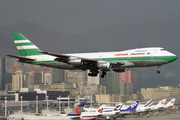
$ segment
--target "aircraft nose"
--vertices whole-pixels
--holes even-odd
[[[170,57],[169,62],[171,62],[175,61],[178,57],[174,54],[172,54],[171,59]]]

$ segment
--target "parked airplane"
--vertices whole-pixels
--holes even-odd
[[[125,115],[131,113],[136,110],[139,104],[139,100],[136,101],[131,104],[133,105],[131,105],[127,108],[122,108],[120,109],[120,113],[118,114],[123,115]],[[108,112],[112,111],[111,107],[110,108],[106,108],[106,109],[102,111],[104,112]]]
[[[163,109],[165,107],[166,99],[163,99],[162,101],[161,99],[157,105],[153,105],[151,106],[151,110],[154,111],[161,109]]]
[[[177,56],[165,50],[164,48],[158,47],[141,48],[122,51],[108,52],[101,52],[87,53],[65,54],[60,54],[42,51],[25,37],[20,33],[12,33],[12,36],[14,40],[16,46],[18,50],[20,56],[10,55],[6,55],[15,58],[20,62],[38,65],[56,68],[63,69],[68,69],[73,70],[77,69],[84,70],[89,70],[91,71],[87,74],[90,76],[97,76],[100,70],[101,71],[102,71],[101,77],[103,78],[106,74],[106,72],[112,70],[116,72],[124,72],[126,68],[137,67],[145,67],[158,66],[157,73],[158,74],[160,73],[160,69],[161,65],[167,64],[176,60]]]
[[[104,118],[109,119],[113,116],[119,113],[122,106],[122,104],[120,104],[118,105],[115,107],[114,107],[107,111],[105,110],[107,109],[105,105],[102,105],[99,109],[93,108],[84,108],[85,110],[85,112],[82,112],[81,115],[82,117],[80,118],[86,119],[84,118],[89,119],[91,119],[89,118],[94,119],[98,117],[106,117]]]
[[[148,101],[147,102],[145,105],[138,105],[138,106],[135,112],[138,113],[146,112],[151,111],[151,107],[153,103],[153,100],[152,99]]]
[[[56,119],[67,120],[76,119],[80,120],[80,116],[83,110],[84,104],[82,103],[80,104],[75,108],[68,114],[60,116],[56,115],[58,116],[39,116],[27,114],[15,114],[8,116],[8,120],[14,120],[25,119],[25,120],[30,118],[36,120],[49,120]]]
[[[138,106],[140,101],[138,100],[134,102],[133,101],[132,105],[125,109],[126,108],[121,108],[120,113],[120,115],[125,115],[131,113],[136,110]]]
[[[176,99],[174,98],[168,102],[164,107],[164,108],[168,108],[173,107]]]

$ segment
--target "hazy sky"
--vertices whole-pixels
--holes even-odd
[[[180,23],[180,0],[0,0],[0,26],[10,26],[15,24],[21,21],[32,21],[37,23],[45,27],[57,30],[65,35],[74,34],[82,32],[86,32],[90,30],[95,29],[104,25],[113,24],[119,24],[138,23],[159,22],[164,20],[168,20]]]
[[[180,0],[0,0],[0,27],[4,30],[7,35],[7,39],[3,33],[1,33],[1,40],[6,40],[12,39],[10,35],[10,29],[15,27],[9,27],[6,32],[6,28],[1,26],[12,26],[23,21],[32,21],[34,25],[41,25],[40,29],[49,29],[55,30],[56,34],[60,35],[61,32],[67,39],[59,39],[45,40],[42,45],[41,39],[34,39],[33,42],[35,42],[40,46],[44,46],[44,50],[48,50],[52,51],[56,48],[57,53],[61,53],[66,50],[69,52],[81,51],[79,52],[90,51],[99,51],[122,50],[126,48],[132,48],[152,46],[165,47],[169,51],[179,56],[180,56],[179,47],[180,37],[179,33],[180,29]],[[145,82],[153,80],[178,80],[177,84],[179,84],[180,78],[180,73],[179,75],[180,68],[179,59],[172,63],[167,65],[166,65],[161,68],[162,73],[157,76],[155,72],[158,67],[139,69],[138,79],[147,80]],[[119,29],[120,24],[131,24],[128,26],[133,26],[138,24],[145,25],[150,25],[150,27],[140,29],[133,27],[126,27]],[[22,24],[18,27],[24,27],[33,33],[34,27],[33,25],[33,30],[28,29],[25,25]],[[1,49],[5,47],[9,45],[8,42],[0,46]],[[96,37],[96,30],[102,27]],[[165,24],[160,24],[162,21],[166,21]],[[42,38],[43,34],[42,34],[37,38]],[[15,48],[13,41],[11,45]],[[118,33],[120,29],[123,33]],[[89,35],[85,36],[86,31]],[[30,33],[29,36],[34,37]],[[172,24],[175,22],[179,24]],[[146,22],[147,24],[141,24]],[[169,23],[174,25],[168,25]],[[109,25],[111,27],[105,27]],[[22,30],[17,32],[23,32]],[[150,23],[156,23],[154,24],[149,24]],[[112,29],[108,28],[115,27]],[[46,47],[47,43],[49,46]],[[49,45],[49,43],[53,43]]]

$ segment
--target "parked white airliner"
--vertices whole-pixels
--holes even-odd
[[[157,105],[153,105],[150,107],[152,111],[157,111],[155,110],[163,109],[165,107],[166,99],[162,99],[162,101],[161,99]]]
[[[165,103],[165,107],[163,108],[167,108],[174,107],[174,104],[176,99],[174,98],[172,99],[166,104]]]
[[[159,47],[140,48],[128,50],[111,52],[101,52],[87,53],[65,54],[60,54],[42,51],[25,37],[20,33],[12,33],[12,36],[14,40],[16,46],[18,50],[20,56],[10,55],[6,55],[15,58],[20,62],[38,65],[56,68],[63,69],[77,70],[75,69],[84,70],[90,70],[89,74],[87,75],[92,76],[97,76],[100,70],[101,71],[102,71],[101,77],[103,78],[106,73],[106,71],[108,71],[112,70],[116,72],[124,72],[126,68],[137,67],[145,67],[158,66],[157,72],[159,75],[160,71],[160,66],[175,61],[178,57],[174,54],[169,52],[163,48]]]

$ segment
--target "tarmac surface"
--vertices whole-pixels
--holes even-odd
[[[127,116],[124,118],[118,118],[115,120],[123,120],[121,119],[128,120],[180,120],[180,113],[174,113],[176,112],[172,113],[166,113],[168,114],[159,113],[159,115],[155,116],[157,115],[152,115],[148,116],[146,115],[141,117],[137,116]]]
[[[165,115],[165,112],[159,112],[159,114],[157,115],[153,114],[153,113],[142,116],[136,115],[126,115],[126,116],[122,118],[123,117],[119,118],[118,117],[116,118],[111,118],[111,120],[180,120],[180,111],[177,112],[173,111],[175,112],[166,113]],[[57,120],[57,118],[57,116],[53,116],[56,117],[56,119],[55,117],[54,119],[52,115],[51,117],[46,117],[45,119],[41,118],[41,120]],[[95,120],[105,120],[105,118],[98,118]],[[0,120],[6,120],[1,118],[0,118]],[[30,118],[28,118],[28,120],[33,120]],[[59,117],[58,118],[59,120]]]

